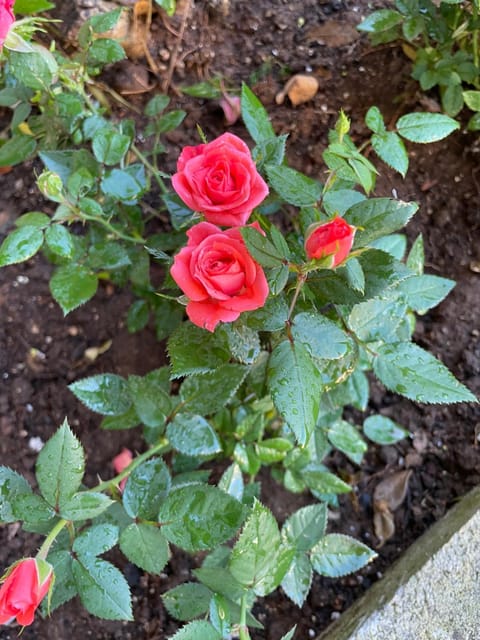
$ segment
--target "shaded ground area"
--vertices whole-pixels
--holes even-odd
[[[379,105],[388,123],[407,111],[430,108],[408,76],[408,63],[396,47],[374,50],[354,33],[353,25],[360,20],[359,3],[337,0],[261,0],[251,3],[233,0],[229,3],[197,3],[188,16],[182,42],[166,29],[161,15],[155,15],[149,48],[155,59],[166,58],[160,80],[168,76],[171,56],[175,58],[171,88],[172,108],[185,108],[189,114],[182,129],[169,135],[165,169],[172,170],[182,145],[197,143],[197,121],[210,138],[224,131],[223,114],[215,103],[178,96],[174,87],[221,73],[229,87],[247,81],[268,109],[277,133],[289,133],[288,154],[291,165],[320,180],[325,169],[320,157],[341,106],[352,119],[354,139],[359,143],[368,135],[362,121],[369,105]],[[87,451],[87,485],[111,473],[110,460],[126,444],[134,449],[143,446],[139,432],[99,432],[99,418],[81,407],[65,387],[70,381],[99,372],[143,374],[165,362],[165,355],[152,330],[130,336],[124,325],[124,314],[131,301],[130,292],[103,285],[94,300],[64,318],[48,292],[49,265],[41,257],[23,265],[0,270],[0,464],[7,464],[32,480],[38,440],[46,441],[66,416]],[[398,555],[461,496],[480,481],[480,410],[473,406],[430,407],[412,404],[374,384],[369,410],[392,417],[411,431],[413,437],[392,447],[371,447],[362,468],[355,467],[339,453],[330,461],[333,468],[356,487],[330,519],[329,530],[348,533],[376,547],[372,518],[372,495],[376,484],[394,470],[413,469],[406,501],[395,513],[395,536],[379,549],[379,558],[360,574],[334,581],[316,576],[307,602],[301,612],[280,591],[259,604],[256,614],[266,627],[252,636],[256,639],[277,640],[296,622],[298,638],[314,637],[385,571]],[[480,332],[475,312],[480,302],[480,246],[477,241],[480,223],[480,174],[477,167],[480,148],[474,136],[460,132],[443,142],[424,147],[411,145],[411,168],[406,181],[385,169],[379,179],[376,195],[398,194],[401,199],[418,201],[421,209],[406,231],[410,241],[423,232],[428,272],[457,280],[457,287],[439,307],[417,321],[416,341],[442,360],[474,392],[480,394]],[[161,576],[145,576],[119,556],[114,558],[131,583],[136,623],[109,622],[93,619],[76,600],[56,611],[50,620],[38,620],[23,632],[24,640],[105,639],[164,639],[178,627],[161,606],[160,593],[188,579],[196,561],[177,551]],[[20,167],[1,177],[0,232],[4,234],[17,214],[52,206],[41,202],[31,177],[35,167]],[[308,70],[320,80],[320,90],[313,100],[294,109],[288,102],[277,106],[275,96],[290,75]],[[0,567],[34,551],[38,541],[11,525],[0,527]],[[262,499],[282,520],[308,498],[298,495],[290,505],[283,490],[263,476]],[[111,347],[91,363],[86,356],[86,349],[103,345],[112,339]],[[17,638],[18,629],[1,628],[1,640]],[[169,22],[174,30],[181,28],[182,12]],[[248,139],[241,123],[230,130]],[[109,72],[109,82],[120,77],[118,69]]]

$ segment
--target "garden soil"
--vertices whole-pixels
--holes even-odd
[[[172,171],[182,146],[198,143],[197,122],[210,140],[226,130],[222,112],[215,101],[189,98],[180,93],[179,88],[220,74],[227,86],[239,87],[242,81],[248,82],[268,110],[277,134],[288,133],[287,153],[290,165],[317,179],[324,179],[323,151],[340,107],[352,120],[352,136],[359,145],[369,136],[363,120],[369,106],[378,105],[389,124],[411,110],[437,110],[436,95],[423,96],[409,76],[409,62],[398,45],[374,49],[354,31],[363,13],[382,4],[339,0],[225,0],[218,2],[179,3],[179,13],[171,19],[156,13],[151,27],[149,45],[152,60],[162,63],[156,78],[143,59],[111,69],[103,79],[105,85],[128,93],[139,77],[153,88],[147,93],[124,95],[136,107],[168,84],[172,108],[185,108],[188,114],[184,126],[168,135],[164,170]],[[87,451],[87,486],[112,476],[111,460],[124,445],[141,452],[144,446],[139,431],[102,432],[98,427],[101,418],[82,407],[66,387],[74,380],[101,372],[142,375],[166,362],[163,345],[156,341],[153,328],[129,335],[124,316],[132,299],[130,292],[104,283],[93,300],[64,318],[47,288],[51,267],[41,256],[26,263],[0,270],[0,461],[33,480],[37,451],[66,417]],[[280,591],[258,603],[254,612],[265,628],[252,634],[253,639],[277,640],[297,623],[296,639],[314,638],[386,571],[407,547],[480,480],[480,409],[475,405],[420,406],[389,392],[373,381],[368,413],[379,412],[408,427],[412,436],[391,447],[370,446],[362,467],[356,467],[337,452],[328,465],[355,488],[330,515],[329,530],[351,535],[377,549],[379,557],[360,573],[336,580],[315,576],[309,597],[301,611]],[[477,318],[480,301],[480,145],[477,137],[462,130],[439,143],[425,146],[409,144],[410,170],[406,180],[382,166],[375,193],[419,202],[421,209],[405,231],[411,243],[420,232],[425,236],[426,272],[454,279],[457,287],[440,306],[418,319],[414,340],[442,360],[477,396],[480,391],[480,325]],[[110,640],[114,639],[159,640],[169,637],[179,627],[162,606],[161,593],[189,579],[201,560],[176,551],[161,576],[146,576],[118,554],[111,557],[127,576],[133,596],[135,623],[101,621],[87,614],[77,599],[56,610],[49,619],[39,617],[23,633],[23,640]],[[42,202],[32,176],[42,168],[36,163],[14,168],[0,177],[0,235],[9,231],[16,216],[31,210],[53,211],[52,203]],[[376,485],[391,474],[406,469],[412,469],[405,500],[394,512],[395,535],[381,547],[374,533],[372,501]],[[2,568],[22,556],[34,553],[41,540],[12,524],[0,526],[0,564]],[[315,98],[294,108],[287,98],[280,106],[274,99],[290,76],[306,72],[317,77],[321,86]],[[282,522],[290,512],[309,501],[308,495],[291,496],[262,473],[262,499]],[[0,640],[14,640],[20,628],[1,627]],[[135,113],[116,104],[115,117],[132,117]],[[244,128],[239,122],[229,130],[249,140]],[[152,193],[149,203],[154,208],[159,198]]]

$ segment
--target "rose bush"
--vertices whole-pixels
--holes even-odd
[[[332,258],[331,268],[334,268],[343,262],[349,254],[353,244],[356,227],[351,226],[342,218],[337,216],[332,220],[326,223],[312,225],[307,231],[305,242],[305,251],[309,259],[322,259],[331,256]]]
[[[182,200],[192,209],[203,214],[208,222],[215,224],[234,227],[244,225],[255,207],[263,201],[269,192],[268,186],[258,172],[247,145],[238,137],[230,133],[225,133],[210,143],[184,147],[177,162],[177,172],[172,178],[173,187]]]
[[[269,290],[264,271],[248,252],[238,227],[223,231],[218,227],[208,222],[202,222],[187,230],[188,243],[175,257],[170,274],[189,300],[186,309],[189,319],[195,324],[212,332],[219,322],[231,322],[237,319],[242,312],[256,309],[263,306],[267,298]],[[258,223],[251,225],[260,231]]]
[[[15,0],[0,0],[0,48],[2,47],[8,32],[15,19],[13,12],[13,6]]]
[[[6,624],[15,618],[20,625],[25,626],[33,623],[35,611],[49,590],[53,579],[52,567],[46,561],[35,558],[27,558],[18,562],[7,572],[4,583],[0,589],[0,624]]]

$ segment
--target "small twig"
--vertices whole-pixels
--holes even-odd
[[[171,83],[174,70],[177,63],[180,47],[182,43],[188,19],[190,13],[192,0],[186,0],[186,4],[184,13],[182,19],[177,41],[171,56],[169,66],[166,77],[162,86],[162,92],[167,93]]]

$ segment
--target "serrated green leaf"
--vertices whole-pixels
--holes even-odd
[[[407,305],[401,300],[388,300],[377,298],[355,305],[347,319],[348,326],[362,342],[372,342],[381,340],[385,342],[393,340],[397,341],[395,331],[404,319],[407,311]]]
[[[222,448],[217,436],[214,430],[207,420],[200,415],[189,415],[182,413],[176,415],[173,421],[168,424],[167,431],[167,436],[173,448],[186,455],[193,456],[211,455],[221,452]]]
[[[81,379],[67,386],[74,394],[79,399],[91,410],[106,415],[115,416],[119,416],[123,414],[129,409],[132,404],[132,400],[127,381],[123,378],[115,374],[106,373],[96,375]]]
[[[368,128],[377,134],[381,134],[386,131],[383,117],[380,111],[377,106],[371,106],[367,112],[365,118],[365,122]]]
[[[233,357],[243,364],[252,364],[257,358],[260,353],[261,347],[258,332],[246,325],[236,325],[229,323],[225,323],[221,328],[226,332],[229,346]]]
[[[28,225],[13,230],[4,240],[0,246],[0,267],[13,264],[19,263],[27,260],[34,256],[41,247],[44,239],[43,232],[39,227]]]
[[[327,510],[326,505],[322,503],[318,503],[301,508],[290,516],[283,525],[282,530],[282,534],[291,544],[295,545],[297,552],[301,553],[309,551],[325,534],[327,522]]]
[[[280,295],[275,297],[269,297],[263,307],[252,312],[246,312],[249,314],[243,316],[249,319],[247,321],[249,326],[259,331],[277,331],[284,328],[288,317],[288,306],[283,296]]]
[[[229,570],[221,566],[207,566],[206,561],[201,568],[193,570],[193,574],[213,592],[223,595],[233,601],[239,601],[244,593],[244,588],[234,577]],[[207,560],[211,557],[208,555]],[[227,560],[230,555],[228,553]]]
[[[272,353],[268,364],[267,379],[267,384],[276,408],[294,434],[300,445],[306,444],[315,426],[319,410],[319,399],[321,391],[321,380],[320,375],[306,347],[299,342],[292,344],[288,341],[284,341],[277,345]]]
[[[12,502],[13,512],[17,520],[22,520],[26,523],[37,524],[46,523],[50,523],[55,519],[56,513],[55,509],[43,498],[40,495],[31,493],[22,493],[14,495]],[[29,529],[24,526],[25,530]]]
[[[322,185],[315,180],[289,167],[282,165],[266,165],[265,168],[270,184],[281,197],[288,203],[301,207],[313,205],[319,200],[322,194]]]
[[[300,342],[306,347],[313,357],[329,360],[338,359],[346,355],[353,348],[352,339],[337,324],[322,315],[309,312],[304,312],[296,315],[293,320],[292,327],[292,333],[294,340]]]
[[[124,169],[115,168],[106,172],[101,182],[101,188],[104,193],[127,204],[135,203],[141,195],[145,192],[146,186],[146,179],[143,167],[138,167],[138,165],[130,165]]]
[[[176,378],[191,374],[202,373],[209,371],[214,371],[221,365],[228,362],[231,357],[226,334],[220,332],[210,333],[189,323],[184,323],[175,330],[168,343],[168,351],[172,366],[172,377]]]
[[[53,568],[55,579],[53,583],[53,590],[50,598],[46,598],[42,604],[42,609],[43,613],[47,614],[47,610],[52,611],[73,598],[77,594],[77,590],[72,572],[72,556],[69,550],[59,549],[61,550],[55,550],[48,554],[47,560]]]
[[[218,488],[224,491],[236,499],[240,501],[242,500],[244,491],[244,480],[239,465],[233,462],[223,473],[218,483]]]
[[[62,507],[79,489],[83,476],[85,468],[84,451],[79,441],[70,429],[66,419],[54,435],[50,438],[40,452],[36,464],[36,477],[41,493],[50,505],[54,507]]]
[[[309,557],[304,553],[296,555],[289,569],[283,579],[281,585],[282,589],[286,594],[298,607],[302,607],[310,590],[313,576],[313,571]]]
[[[258,457],[262,462],[269,465],[282,460],[285,458],[287,452],[293,448],[293,443],[285,438],[277,437],[263,440],[255,445],[255,450]]]
[[[218,411],[226,405],[234,395],[246,376],[248,369],[245,365],[235,364],[225,364],[220,366],[214,371],[209,372],[188,377],[181,386],[180,391],[180,396],[182,403],[182,408],[191,413],[206,415],[212,414]]]
[[[460,129],[460,123],[447,115],[436,113],[429,113],[415,112],[401,117],[397,122],[396,128],[398,133],[403,137],[411,142],[424,143],[429,143],[441,140],[454,131]]]
[[[150,524],[141,523],[133,523],[121,532],[119,543],[120,548],[126,557],[133,563],[144,571],[157,575],[161,573],[169,559],[169,547],[168,543],[160,529]]]
[[[131,375],[128,379],[128,383],[129,393],[133,401],[136,413],[141,421],[147,426],[153,428],[158,427],[164,424],[166,417],[170,412],[172,408],[172,402],[169,396],[163,389],[161,383],[164,374],[162,369],[158,369],[150,372],[144,376],[139,376]]]
[[[73,560],[72,571],[78,592],[83,605],[89,613],[108,620],[133,620],[131,606],[129,586],[121,572],[111,564],[97,557],[79,555]]]
[[[120,17],[122,10],[120,7],[111,11],[103,12],[99,14],[95,14],[88,18],[88,23],[91,27],[94,32],[98,34],[107,32],[113,28],[117,23]]]
[[[105,511],[113,502],[109,497],[101,493],[83,491],[74,495],[60,506],[60,517],[73,521],[83,520],[95,518]]]
[[[58,72],[58,63],[53,55],[48,49],[41,45],[31,41],[28,44],[28,51],[9,51],[9,63],[10,71],[13,77],[27,87],[36,90],[48,90],[53,83]]]
[[[446,367],[432,355],[417,345],[409,342],[402,342],[394,344],[384,345],[379,348],[373,362],[374,372],[381,382],[389,389],[420,403],[435,403],[444,404],[459,402],[477,402],[476,398],[470,390],[460,383]]]
[[[328,534],[312,549],[310,558],[315,571],[322,575],[330,577],[338,577],[347,575],[362,568],[369,562],[375,558],[377,554],[362,543],[348,536],[340,534]]]
[[[50,216],[42,212],[36,211],[32,211],[24,214],[18,217],[15,221],[15,226],[19,228],[26,226],[31,226],[38,227],[42,229],[50,225],[51,220]]]
[[[87,528],[76,537],[73,543],[72,548],[75,553],[83,557],[95,557],[110,550],[117,543],[119,535],[119,530],[117,526],[109,523],[102,523]]]
[[[281,266],[283,262],[282,258],[279,254],[278,249],[261,233],[256,228],[249,226],[241,228],[241,234],[247,248],[254,259],[260,264],[265,267],[274,267]]]
[[[176,129],[182,123],[186,116],[186,112],[182,110],[174,110],[164,115],[157,120],[155,124],[155,129],[158,134],[164,133]]]
[[[68,264],[59,267],[54,273],[49,283],[50,291],[53,297],[60,306],[65,315],[86,302],[94,296],[97,290],[98,284],[98,280],[97,276],[81,265],[75,264]]]
[[[307,468],[302,471],[302,476],[309,488],[323,494],[333,494],[351,492],[351,486],[332,473],[322,470],[314,468]]]
[[[371,247],[378,249],[387,253],[397,260],[402,260],[405,254],[407,243],[406,235],[397,233],[381,237],[370,243]],[[347,263],[347,265],[352,261],[350,260]]]
[[[385,132],[372,134],[371,142],[373,149],[382,161],[405,177],[409,166],[408,154],[404,144],[400,137],[395,132],[383,131]]]
[[[97,244],[90,246],[88,254],[87,265],[94,270],[104,269],[109,270],[116,270],[131,265],[131,261],[127,249],[119,243],[110,240],[110,241]]]
[[[405,226],[418,209],[417,203],[408,203],[393,199],[387,198],[371,198],[353,205],[347,212],[344,217],[349,224],[358,228],[355,237],[354,246],[359,247],[364,246],[382,236],[390,234]]]
[[[175,635],[170,637],[169,640],[221,640],[222,636],[217,631],[208,621],[192,621],[175,633]]]
[[[365,419],[363,426],[364,433],[369,439],[378,444],[383,445],[393,444],[409,436],[409,432],[388,417],[380,415],[372,415]]]
[[[129,476],[123,492],[123,504],[127,514],[133,518],[140,518],[146,520],[156,520],[160,506],[167,496],[171,486],[171,478],[168,468],[162,458],[154,458],[144,462],[135,468]]]
[[[407,279],[399,283],[396,289],[405,299],[410,309],[418,312],[423,313],[439,304],[450,292],[455,285],[454,281],[434,275],[426,274],[421,274]]]
[[[94,40],[88,48],[88,59],[90,63],[103,65],[110,64],[123,60],[126,56],[125,51],[119,42],[113,39],[103,37]]]
[[[364,454],[368,448],[367,444],[363,439],[355,426],[344,420],[338,420],[332,424],[327,433],[330,443],[336,448],[344,453],[350,459],[357,464],[361,464]]]
[[[170,542],[188,551],[197,551],[210,549],[224,542],[234,535],[243,520],[243,506],[236,500],[221,490],[213,486],[196,484],[186,486],[172,490],[160,508],[159,519],[164,534]]]
[[[178,620],[189,621],[202,615],[208,611],[212,593],[208,588],[201,584],[189,582],[180,585],[171,589],[162,595],[162,601],[169,614]]]
[[[25,161],[29,156],[33,154],[37,146],[36,140],[31,136],[15,134],[0,147],[0,167],[6,167],[15,165]]]
[[[259,169],[262,169],[266,164],[275,165],[280,165],[284,161],[286,142],[288,136],[285,134],[273,138],[264,140],[257,144],[252,153],[253,158],[258,165]]]
[[[57,224],[47,227],[45,234],[45,242],[49,249],[55,254],[63,258],[69,259],[73,256],[74,248],[74,243],[70,233],[64,226]]]
[[[348,209],[355,204],[366,200],[366,196],[359,191],[351,189],[338,189],[330,188],[323,196],[323,205],[326,213],[330,216],[339,215],[343,216]]]
[[[397,11],[386,9],[382,9],[375,11],[366,17],[357,27],[357,30],[368,33],[378,33],[383,31],[387,31],[400,24],[403,20],[402,14]]]
[[[419,234],[414,242],[408,255],[406,262],[406,266],[410,269],[417,275],[423,274],[425,257],[424,254],[424,245],[423,238],[421,234]]]
[[[476,90],[468,90],[463,92],[463,98],[468,108],[476,112],[480,111],[480,91]]]
[[[14,512],[14,502],[16,497],[22,495],[31,495],[32,489],[24,477],[9,468],[5,466],[0,466],[0,523],[12,523],[19,519]]]
[[[255,142],[258,144],[270,139],[275,138],[275,134],[267,113],[261,102],[254,94],[247,85],[243,84],[241,94],[241,106],[242,118],[249,133]]]
[[[145,328],[148,323],[150,314],[148,303],[144,300],[135,300],[129,308],[127,315],[127,328],[130,333],[135,333]]]
[[[141,422],[133,406],[131,406],[125,413],[118,416],[107,416],[102,419],[100,426],[101,429],[110,430],[122,430],[136,427]]]

